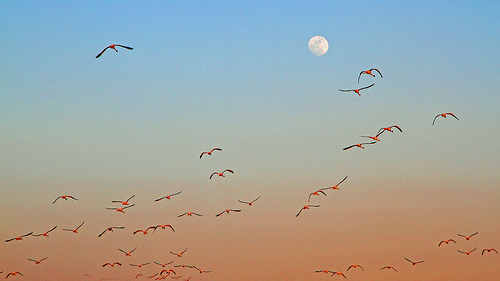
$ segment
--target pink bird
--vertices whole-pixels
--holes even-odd
[[[253,206],[251,205],[261,197],[259,195],[257,198],[250,202],[247,202],[240,200],[237,201],[241,203],[248,204],[249,206]]]
[[[23,235],[22,235],[18,237],[13,238],[6,240],[5,241],[5,242],[9,242],[14,240],[18,241],[16,240],[22,240],[23,237],[28,237],[26,236],[32,235],[33,232],[30,232],[30,233]]]
[[[131,253],[135,251],[137,248],[138,247],[135,248],[132,250],[128,252],[125,251],[119,248],[118,247],[119,251],[120,251],[124,253],[125,253],[126,256],[131,256]]]
[[[123,205],[129,205],[129,203],[128,203],[131,199],[135,197],[135,195],[132,196],[125,201],[115,200],[111,201],[114,203],[121,203]]]
[[[49,258],[47,257],[40,260],[37,260],[28,258],[29,261],[32,261],[36,263],[34,264],[39,264],[43,261]]]
[[[115,44],[112,44],[107,47],[96,56],[95,58],[99,58],[106,50],[110,48],[111,49],[115,50],[117,53],[118,51],[116,48],[117,46],[120,47],[130,50],[133,50],[133,48],[131,47]]]
[[[206,270],[202,270],[197,267],[193,265],[193,268],[198,270],[200,273],[200,274],[203,273],[209,273],[212,271]]]
[[[230,209],[226,209],[228,210],[225,210],[220,213],[214,216],[218,217],[223,214],[225,213],[229,214],[229,212],[241,212],[241,210]]]
[[[498,253],[498,251],[496,249],[492,248],[488,249],[483,249],[481,253],[482,256],[486,250],[487,253],[494,251],[497,255]]]
[[[211,179],[213,175],[217,175],[222,177],[226,177],[224,175],[225,172],[229,172],[234,174],[234,172],[232,170],[228,169],[227,169],[222,172],[221,173],[217,172],[212,173],[212,175],[208,178]]]
[[[133,205],[129,205],[121,208],[117,208],[105,207],[105,209],[111,210],[115,210],[122,213],[126,213],[124,211],[124,209],[129,208],[135,206],[135,204],[131,204]]]
[[[377,135],[378,135],[385,131],[393,132],[392,128],[394,128],[398,129],[401,133],[402,131],[400,127],[396,125],[391,125],[393,126],[385,127],[381,128],[377,133]]]
[[[148,265],[151,263],[149,262],[141,264],[138,265],[136,264],[130,264],[131,266],[135,266],[141,268],[143,266]]]
[[[52,204],[57,203],[55,202],[59,199],[62,199],[67,200],[67,198],[71,198],[71,199],[79,201],[78,200],[78,199],[72,196],[68,195],[62,195],[64,196],[60,196],[55,199]]]
[[[19,275],[23,276],[23,274],[21,272],[17,271],[15,272],[11,272],[7,274],[5,278],[7,279],[9,276],[14,276],[19,274]]]
[[[466,236],[461,234],[457,234],[458,236],[463,237],[467,240],[468,240],[473,236],[478,234],[478,232],[476,232],[468,236]]]
[[[46,232],[44,233],[38,234],[34,234],[31,236],[42,236],[49,237],[48,233],[49,233],[55,229],[56,228],[58,227],[56,226]]]
[[[180,215],[177,216],[180,217],[181,217],[185,215],[190,216],[194,215],[198,216],[202,216],[203,215],[193,212],[187,212],[185,213],[184,213]]]
[[[411,265],[416,265],[417,264],[425,262],[423,260],[421,261],[414,262],[405,257],[405,261],[406,260],[411,263],[413,264]]]
[[[450,242],[454,242],[456,245],[457,243],[455,240],[451,239],[447,240],[439,241],[441,242],[437,245],[440,246],[441,246],[442,243],[448,244]]]
[[[122,266],[123,265],[119,262],[116,262],[112,263],[106,263],[101,266],[103,267],[108,266],[108,265],[112,267],[114,267],[116,265]]]
[[[354,147],[358,147],[364,149],[366,149],[362,146],[365,145],[370,144],[374,144],[378,142],[376,141],[368,143],[360,143],[356,144],[343,148],[343,150],[347,150]]]
[[[367,89],[375,85],[375,83],[372,84],[368,86],[356,89],[352,89],[346,90],[340,89],[338,90],[344,92],[348,92],[352,91],[354,92],[360,96],[361,96],[360,91],[366,89]]]
[[[326,195],[326,193],[320,189],[321,190],[318,190],[309,194],[308,201],[309,203],[310,201],[311,196],[319,196],[320,193],[324,195],[325,197]]]
[[[78,233],[78,229],[86,222],[84,220],[77,228],[73,230],[71,229],[62,229],[65,231],[70,231],[74,233]]]
[[[169,262],[165,264],[157,263],[159,262],[154,261],[154,263],[163,267],[163,268],[170,264],[172,264],[174,261]]]
[[[456,119],[459,120],[458,117],[457,117],[452,113],[443,113],[436,115],[433,121],[432,125],[434,125],[436,118],[440,116],[446,118],[447,115],[451,115],[452,116]]]
[[[333,272],[333,275],[332,273],[331,277],[335,275],[339,275],[342,276],[347,279],[347,278],[343,273],[339,272]]]
[[[171,251],[169,252],[172,254],[177,256],[178,257],[182,257],[182,255],[187,251],[187,247],[185,250],[180,253],[175,253]]]
[[[98,237],[102,237],[101,236],[108,231],[113,232],[113,229],[123,229],[126,227],[118,226],[118,227],[116,226],[114,227],[109,227],[100,234],[99,233]]]
[[[334,273],[334,271],[322,269],[323,270],[317,270],[314,272],[319,273],[325,273],[329,274],[330,273]]]
[[[358,77],[358,82],[359,84],[359,80],[362,74],[367,74],[373,76],[371,77],[375,77],[375,75],[371,72],[374,71],[378,72],[382,79],[383,77],[381,73],[378,69],[374,68],[371,68],[371,69],[363,71],[361,71]]]
[[[301,210],[297,213],[296,217],[298,217],[303,210],[306,210],[310,208],[311,207],[320,207],[320,205],[305,205],[305,206],[301,208]]]
[[[363,267],[361,267],[361,266],[357,264],[352,264],[354,265],[350,265],[347,269],[346,271],[347,271],[352,268],[357,268],[358,267],[362,269],[364,271]]]
[[[459,250],[457,251],[464,254],[469,255],[474,251],[478,248],[477,247],[472,250],[467,252]]]
[[[330,187],[323,188],[320,190],[325,190],[332,189],[339,190],[339,185],[343,183],[347,178],[347,176],[345,176],[337,185]]]
[[[181,193],[183,191],[179,191],[179,192],[172,194],[156,199],[155,202],[159,201],[163,199],[166,199],[171,200],[171,196],[177,195]]]
[[[394,267],[390,266],[383,266],[385,267],[381,268],[381,270],[386,269],[392,269],[397,272],[397,271]]]
[[[212,152],[217,151],[222,151],[222,149],[218,148],[213,148],[211,151],[207,152],[202,152],[200,156],[199,155],[200,160],[204,154],[206,154],[210,156],[211,156]]]

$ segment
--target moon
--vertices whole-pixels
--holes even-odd
[[[313,36],[309,41],[308,45],[309,49],[313,55],[319,56],[324,55],[328,50],[328,46],[329,48],[328,42],[324,37],[320,36]]]

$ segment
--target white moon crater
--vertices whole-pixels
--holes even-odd
[[[324,55],[328,50],[328,46],[329,48],[328,42],[324,37],[320,36],[313,36],[309,41],[308,46],[311,53],[317,56],[319,56]]]

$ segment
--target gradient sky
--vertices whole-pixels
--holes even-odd
[[[500,139],[499,57],[500,4],[496,1],[383,1],[208,1],[54,1],[2,1],[0,23],[0,235],[5,240],[30,232],[42,233],[57,225],[49,237],[32,237],[0,244],[0,279],[9,272],[20,271],[25,277],[13,276],[11,280],[132,280],[139,272],[149,277],[162,269],[154,263],[137,270],[128,263],[154,262],[195,265],[212,273],[199,274],[195,269],[176,269],[181,276],[193,280],[328,280],[331,276],[314,271],[321,269],[344,272],[349,280],[492,280],[500,276],[500,254],[479,254],[485,248],[500,248],[500,146],[495,143]],[[404,132],[382,133],[380,142],[365,149],[341,149],[364,140],[360,135],[375,135],[380,128],[398,124]],[[329,52],[317,58],[306,48],[310,38],[319,34],[329,41]],[[336,184],[347,175],[339,190],[327,190],[327,196],[311,197],[311,204],[321,205],[295,216],[313,191]],[[111,200],[124,200],[133,195],[135,205],[124,214],[104,209],[117,206]],[[172,224],[176,231],[159,230],[147,235],[131,235],[136,230],[159,224]],[[94,57],[110,43],[131,46],[134,50],[107,51],[98,60]],[[358,73],[369,68],[379,68],[384,78],[363,76],[357,84]],[[454,112],[460,120],[439,118],[433,127],[433,117],[442,112]],[[372,84],[376,85],[358,94],[337,91]],[[235,174],[209,179],[211,172],[232,169]],[[73,195],[80,200],[51,202],[59,195]],[[200,160],[200,153],[219,146],[222,150]],[[126,228],[97,237],[107,227],[120,225]],[[61,231],[85,222],[78,234]],[[176,217],[187,211],[202,213],[202,217]],[[262,196],[252,207],[237,202]],[[120,261],[125,266],[102,268],[102,263]],[[214,215],[228,208],[241,209],[241,213]],[[179,191],[183,192],[170,200],[153,200]],[[137,248],[130,258],[117,250]],[[437,246],[440,241],[452,238],[459,243]],[[456,235],[480,232],[468,241]],[[350,264],[361,264],[365,270],[346,270]],[[169,254],[189,248],[181,259]],[[36,266],[26,258],[40,259],[50,257]],[[386,265],[394,266],[399,272],[379,270]],[[403,258],[426,261],[413,266]],[[476,248],[470,256],[458,253]]]

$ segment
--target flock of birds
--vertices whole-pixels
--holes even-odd
[[[210,270],[204,270],[194,265],[179,264],[175,264],[173,260],[164,264],[153,260],[153,264],[160,266],[162,270],[156,270],[151,274],[146,276],[139,272],[134,279],[143,278],[154,278],[154,280],[162,280],[169,277],[172,279],[179,279],[183,277],[174,271],[183,268],[191,269],[200,273],[210,273]],[[402,129],[396,125],[380,128],[374,136],[364,135],[359,137],[371,139],[371,142],[362,142],[344,147],[343,150],[348,150],[357,147],[365,150],[364,145],[372,145],[381,141],[380,136],[386,132],[393,132],[396,130],[402,133]],[[347,179],[346,175],[340,182],[333,186],[325,187],[311,192],[308,197],[308,203],[301,208],[296,215],[297,218],[303,211],[320,207],[320,205],[314,204],[309,204],[311,200],[314,196],[327,196],[327,191],[334,190],[340,190],[339,186]],[[139,234],[146,235],[159,229],[164,230],[168,228],[173,232],[176,232],[173,226],[169,224],[158,224],[142,229],[138,229],[132,232],[133,235]],[[347,278],[346,274],[349,270],[359,268],[359,270],[366,271],[360,264],[352,264],[347,267],[345,273],[340,271],[325,269],[315,270],[316,273],[324,273],[332,276],[340,276]],[[134,207],[136,205],[130,201],[136,196],[134,194],[125,201],[115,200],[110,202],[121,205],[118,207],[105,207],[105,209],[124,213],[126,209]],[[5,242],[20,241],[29,237],[49,237],[49,233],[56,230],[57,226],[55,226],[43,233],[34,234],[31,232],[12,238],[5,240]],[[362,75],[369,75],[373,77],[377,74],[382,78],[382,74],[376,67],[360,72],[358,76],[358,84]],[[122,45],[114,44],[108,46],[95,57],[100,58],[109,48],[118,52],[116,47],[120,47],[131,51],[134,48]],[[373,83],[367,86],[354,89],[338,89],[342,92],[353,92],[361,96],[360,91],[372,88],[376,84]],[[110,226],[102,231],[97,237],[101,238],[104,234],[125,229],[125,226]],[[60,195],[51,203],[54,204],[61,200],[66,200],[79,201],[79,199],[71,195]],[[234,170],[226,169],[221,172],[213,172],[209,177],[210,180],[214,176],[225,177],[225,173],[229,173],[234,174]],[[199,157],[201,159],[205,156],[210,156],[215,152],[222,152],[221,148],[216,147],[208,151],[202,152]],[[155,199],[154,203],[165,199],[171,200],[173,196],[179,196],[183,191],[180,191]],[[226,209],[214,215],[218,217],[224,214],[237,213],[241,212],[241,209]],[[437,114],[432,121],[433,126],[437,118],[451,116],[458,120],[457,116],[450,112]],[[123,263],[118,261],[103,262],[102,267],[108,267],[123,266]],[[78,234],[80,229],[85,223],[85,220],[74,229],[66,228],[61,230]],[[136,247],[129,251],[119,248],[117,249],[126,256],[131,256],[138,248]],[[180,252],[168,251],[175,257],[180,258],[189,250],[186,248]],[[189,211],[178,215],[178,217],[191,216],[203,216],[199,213]],[[498,254],[497,250],[493,248],[485,248],[481,251],[481,255],[492,253]],[[250,201],[237,200],[238,202],[247,205],[251,206],[261,197],[259,196]],[[458,244],[454,239],[439,241],[438,247],[451,243]],[[27,258],[28,262],[33,262],[38,265],[50,257],[39,259]],[[13,271],[6,274],[5,278],[24,275],[19,271]],[[151,264],[151,261],[139,264],[129,263],[129,266],[140,268]],[[403,258],[414,266],[426,262],[422,260],[415,262],[405,257]],[[392,266],[386,265],[379,270],[391,270],[398,273],[398,270]],[[468,235],[456,234],[459,236],[469,240],[479,232]],[[458,250],[460,254],[471,255],[477,248],[468,251]],[[181,280],[189,281],[193,276],[190,276]],[[89,277],[90,275],[84,274]]]

